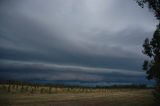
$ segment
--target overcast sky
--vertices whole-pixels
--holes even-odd
[[[143,9],[138,6],[135,0],[1,0],[0,3],[0,78],[5,79],[37,79],[55,81],[55,80],[101,82],[105,83],[110,82],[133,83],[137,82],[142,83],[147,83],[145,72],[142,71],[142,65],[145,58],[142,53],[142,46],[143,42],[146,37],[151,37],[155,29],[157,22],[152,13],[146,8]]]

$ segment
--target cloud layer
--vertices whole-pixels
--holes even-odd
[[[143,40],[151,35],[155,29],[156,21],[151,13],[146,9],[141,9],[134,0],[125,0],[121,1],[113,0],[77,0],[79,1],[71,0],[24,0],[2,0],[0,3],[0,57],[1,62],[0,65],[1,71],[0,69],[1,76],[5,76],[6,78],[18,76],[23,79],[36,78],[58,80],[74,80],[107,81],[107,79],[114,80],[122,79],[126,77],[124,81],[130,80],[131,81],[137,81],[136,77],[144,79],[144,73],[141,69],[141,65],[145,57],[141,53],[142,47],[141,47]],[[22,73],[30,73],[27,75]]]
[[[2,70],[0,75],[1,79],[5,79],[8,75],[11,79],[17,79],[17,80],[21,79],[26,80],[36,80],[34,79],[41,80],[50,80],[55,81],[59,80],[78,81],[97,82],[124,82],[122,83],[128,82],[126,83],[131,82],[143,78],[144,74],[143,72],[135,71],[114,69],[104,68],[97,68],[89,67],[77,66],[52,64],[48,63],[31,62],[15,61],[10,61],[4,60],[0,62],[0,69]],[[145,80],[143,80],[138,83],[141,83]],[[125,80],[127,79],[128,81]]]

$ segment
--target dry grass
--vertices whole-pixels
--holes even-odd
[[[1,93],[0,98],[0,105],[3,106],[152,106],[153,104],[153,99],[152,94],[150,89],[111,89],[101,90],[97,89],[93,92],[87,92],[89,93],[83,92],[79,92],[81,93],[75,92],[61,92],[49,94],[43,94],[37,93],[33,94],[29,93],[4,93],[6,92]]]

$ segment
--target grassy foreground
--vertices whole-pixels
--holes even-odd
[[[154,106],[153,103],[152,90],[150,89],[132,89],[130,88],[126,89],[118,88],[116,89],[111,89],[99,90],[95,90],[91,92],[60,92],[54,93],[48,94],[50,93],[22,93],[18,92],[16,93],[0,92],[0,106]]]

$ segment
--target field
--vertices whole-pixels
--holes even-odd
[[[129,88],[108,88],[104,89],[78,88],[70,88],[50,87],[46,87],[40,86],[42,87],[24,86],[20,86],[18,85],[17,87],[12,85],[0,85],[0,106],[153,106],[153,104],[152,89]]]

